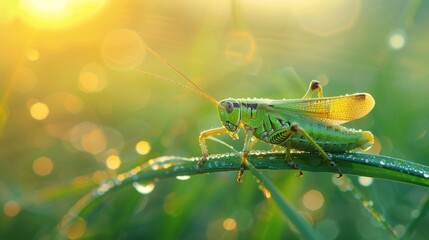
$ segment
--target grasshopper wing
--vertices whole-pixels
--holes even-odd
[[[270,103],[267,108],[268,111],[277,116],[283,118],[288,115],[300,116],[304,116],[318,122],[333,124],[340,124],[361,118],[367,114],[373,109],[375,102],[372,96],[366,93],[357,93],[355,94],[342,96],[321,98],[302,99],[280,100],[275,100]]]

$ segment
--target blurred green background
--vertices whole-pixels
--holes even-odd
[[[0,239],[51,239],[58,235],[58,225],[65,214],[79,199],[101,182],[158,156],[173,155],[188,157],[200,155],[197,137],[201,131],[220,125],[216,110],[210,102],[185,89],[142,73],[135,69],[152,72],[185,83],[178,75],[144,49],[149,45],[201,86],[216,99],[256,97],[277,99],[302,97],[309,82],[317,78],[324,87],[325,97],[367,91],[376,98],[376,106],[368,116],[346,125],[372,131],[376,137],[376,145],[369,152],[396,157],[427,165],[429,152],[429,2],[389,0],[365,1],[351,0],[271,1],[159,1],[129,0],[119,1],[97,0],[30,0],[12,1],[0,0],[0,205]],[[143,194],[132,187],[124,187],[105,197],[83,218],[79,218],[73,227],[65,236],[69,238],[114,239],[297,239],[299,235],[270,199],[265,198],[249,172],[241,185],[235,182],[236,172],[193,176],[186,180],[168,179],[155,182],[154,187]],[[327,239],[378,239],[390,237],[388,231],[368,213],[350,192],[344,192],[333,183],[334,174],[307,172],[298,179],[295,171],[265,171],[266,175],[279,187],[288,201]],[[385,218],[399,236],[403,235],[409,225],[421,212],[421,203],[428,194],[427,189],[388,181],[349,176],[364,195]],[[419,224],[412,239],[426,239],[429,234],[427,226]],[[227,147],[209,141],[209,153],[231,152]],[[241,150],[243,138],[235,142],[225,135],[224,140]],[[258,144],[257,149],[271,149],[268,145]],[[429,222],[428,215],[422,222]]]

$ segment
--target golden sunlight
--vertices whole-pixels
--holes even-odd
[[[96,14],[106,4],[108,0],[36,0],[21,0],[20,4],[21,16],[27,23],[37,28],[50,29],[60,29],[67,28],[82,22]]]
[[[0,1],[0,25],[7,24],[11,23],[17,16],[17,9],[16,2],[14,1]]]

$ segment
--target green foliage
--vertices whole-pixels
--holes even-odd
[[[147,163],[137,167],[128,172],[121,174],[116,178],[103,183],[91,193],[87,195],[72,208],[62,221],[60,228],[62,233],[66,234],[68,230],[83,212],[86,219],[92,212],[87,209],[102,203],[100,198],[104,198],[106,193],[128,187],[132,185],[140,192],[146,194],[152,191],[152,182],[156,179],[170,178],[200,174],[227,171],[237,171],[240,167],[240,157],[232,154],[210,156],[207,162],[201,167],[197,166],[198,158],[191,159],[172,156],[156,158]],[[403,160],[385,156],[354,153],[346,153],[342,154],[331,154],[332,159],[338,162],[344,174],[357,175],[395,181],[429,187],[429,167]],[[282,196],[278,188],[266,177],[256,169],[269,169],[274,170],[285,169],[297,171],[284,163],[285,155],[281,153],[259,152],[248,155],[250,172],[255,175],[257,183],[266,188],[281,210],[290,220],[304,239],[316,239],[322,237],[313,231],[307,222],[290,205]],[[291,156],[295,162],[299,164],[303,171],[318,172],[335,172],[334,168],[323,162],[322,158],[316,154],[304,153],[296,153]],[[365,206],[365,201],[358,197],[358,199],[378,221],[386,225],[390,234],[394,234],[390,227],[385,221],[384,217],[371,207]],[[137,182],[150,182],[145,187],[140,185],[136,186]],[[354,195],[362,195],[359,190],[353,190]],[[419,220],[409,227],[413,229]],[[427,203],[422,210],[427,211]]]

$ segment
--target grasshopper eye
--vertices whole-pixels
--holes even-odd
[[[232,113],[234,108],[232,103],[228,101],[224,103],[226,104],[225,105],[226,111],[228,114]]]

